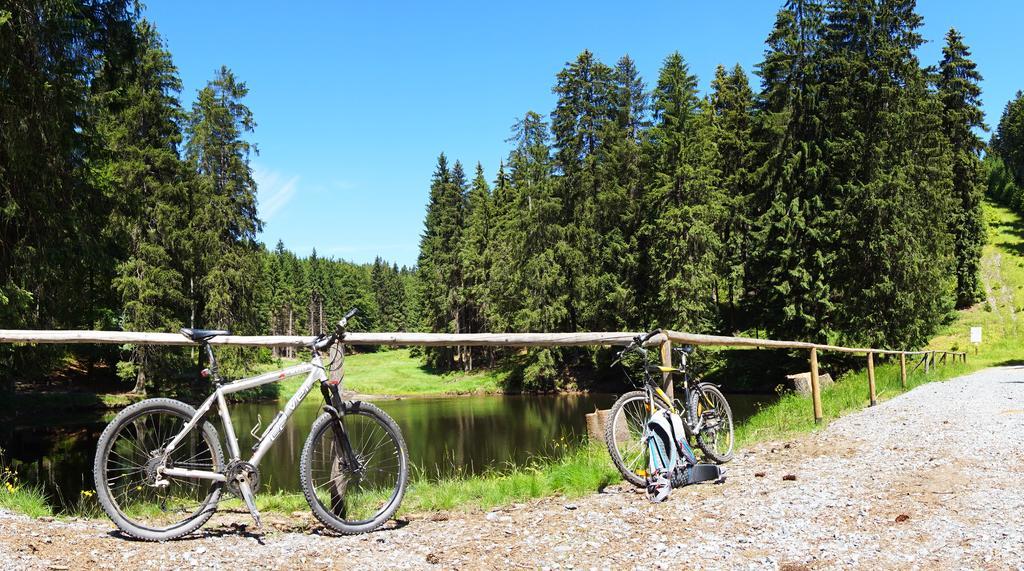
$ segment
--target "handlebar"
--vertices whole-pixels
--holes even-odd
[[[338,327],[343,330],[347,325],[348,320],[357,315],[360,310],[356,307],[354,307],[346,313],[338,323]]]
[[[662,333],[662,329],[658,328],[643,335],[639,335],[633,338],[632,342],[621,350],[618,354],[616,359],[612,362],[611,366],[614,366],[619,363],[625,354],[633,351],[637,351],[646,355],[646,350],[643,346],[648,340],[657,335]]]
[[[338,340],[344,338],[348,321],[359,313],[359,308],[352,308],[337,323],[336,331],[329,335],[324,334],[318,337],[312,344],[312,348],[318,351],[321,351],[330,347]]]
[[[659,327],[649,332],[643,336],[638,336],[634,338],[634,343],[639,346],[643,346],[643,344],[653,337],[661,333],[662,331]]]

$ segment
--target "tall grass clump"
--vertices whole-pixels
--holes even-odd
[[[52,511],[47,502],[47,498],[41,487],[27,485],[20,480],[16,472],[11,468],[5,465],[3,461],[3,450],[0,448],[0,510],[4,510],[27,515],[33,517],[52,516]]]

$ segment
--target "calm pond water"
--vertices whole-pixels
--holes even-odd
[[[374,402],[396,420],[403,432],[415,470],[432,477],[466,473],[479,473],[489,469],[528,464],[531,458],[556,456],[579,445],[586,433],[585,414],[599,408],[609,408],[617,396],[609,394],[547,396],[529,395],[415,398]],[[92,464],[96,441],[112,414],[68,414],[53,418],[25,417],[0,422],[0,446],[3,464],[14,467],[22,482],[42,484],[57,508],[75,504],[83,490],[92,489]],[[296,411],[289,424],[261,463],[262,489],[298,490],[298,459],[310,425],[321,412],[321,399],[314,391]],[[260,415],[266,425],[276,414],[284,403],[238,403],[230,408],[244,457],[254,441],[249,432]],[[729,400],[738,421],[751,415],[758,404],[774,400],[772,395],[730,395]],[[555,448],[564,439],[567,447]]]

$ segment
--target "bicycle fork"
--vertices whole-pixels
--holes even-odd
[[[339,392],[338,384],[328,383],[322,383],[321,390],[327,404],[323,407],[324,411],[331,415],[334,421],[331,425],[336,447],[340,450],[342,458],[351,471],[357,474],[362,474],[362,466],[354,452],[343,419],[345,408]]]

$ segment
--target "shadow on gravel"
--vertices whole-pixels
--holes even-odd
[[[254,539],[261,545],[265,545],[263,541],[264,534],[250,532],[245,524],[233,524],[229,526],[221,526],[201,529],[182,537],[176,538],[168,541],[177,542],[183,542],[222,537],[229,536],[237,536],[245,538]],[[113,538],[128,541],[149,543],[147,540],[139,539],[124,533],[119,530],[114,530],[107,533]]]

